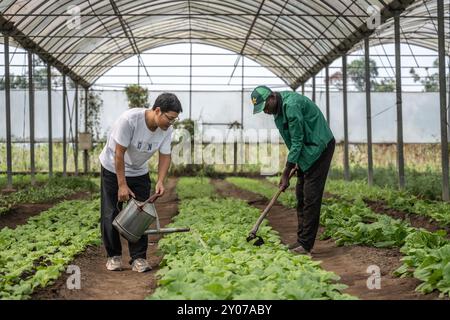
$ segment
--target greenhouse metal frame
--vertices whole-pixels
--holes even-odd
[[[362,43],[365,52],[368,161],[368,183],[373,184],[370,74],[369,58],[371,45],[394,43],[395,47],[398,181],[401,189],[405,186],[405,167],[403,149],[401,43],[413,44],[436,51],[439,56],[439,72],[442,178],[442,199],[449,202],[449,168],[447,86],[446,79],[446,57],[450,57],[450,42],[446,33],[450,26],[450,0],[396,0],[374,1],[356,0],[292,1],[285,0],[203,1],[158,1],[104,0],[77,1],[5,0],[0,2],[0,30],[3,35],[1,41],[4,45],[7,166],[8,185],[12,186],[10,75],[9,46],[22,47],[28,52],[28,83],[33,84],[32,55],[37,55],[47,64],[47,68],[56,67],[63,76],[63,106],[64,110],[63,165],[65,175],[67,158],[66,149],[66,76],[74,81],[77,98],[81,86],[86,97],[89,89],[102,75],[121,62],[133,56],[140,56],[144,51],[176,43],[207,44],[226,49],[253,60],[268,69],[281,79],[293,90],[303,87],[312,78],[314,100],[316,89],[315,76],[325,68],[327,116],[330,108],[329,65],[340,57],[343,61],[344,173],[346,179],[350,179],[347,101],[347,55]],[[34,176],[34,86],[29,85],[29,96],[31,175]],[[66,10],[74,6],[79,10],[84,28],[68,28],[67,23],[74,16]],[[49,141],[52,142],[51,85],[48,86]],[[375,17],[368,10],[370,6],[378,9],[376,18],[381,24],[373,28],[367,22]],[[78,135],[78,99],[75,99],[75,140]],[[49,144],[49,172],[52,173],[52,148]],[[84,155],[84,169],[87,170],[87,151]],[[75,152],[78,153],[78,141],[75,141]],[[49,85],[51,73],[47,71]]]

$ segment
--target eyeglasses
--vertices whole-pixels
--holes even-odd
[[[170,124],[174,124],[175,123],[178,121],[179,121],[179,117],[174,118],[172,119],[168,117],[166,113],[163,113],[168,120]]]

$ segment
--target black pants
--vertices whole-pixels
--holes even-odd
[[[304,172],[300,170],[298,172],[298,180],[296,188],[298,225],[298,230],[297,234],[299,243],[303,246],[303,248],[309,251],[313,248],[319,225],[321,204],[325,185],[332,158],[334,153],[335,145],[335,140],[333,139],[328,144],[326,148],[318,159],[311,168]]]
[[[101,231],[103,243],[106,249],[108,257],[121,256],[122,252],[122,248],[120,239],[120,235],[117,230],[113,227],[112,222],[119,212],[117,205],[122,209],[122,203],[118,203],[118,186],[117,177],[115,173],[109,171],[102,167],[101,170]],[[150,196],[151,186],[149,175],[147,174],[136,177],[126,177],[126,182],[135,195],[138,201],[145,201]],[[148,246],[148,236],[144,235],[135,243],[128,243],[131,259],[130,263],[136,259],[141,258],[146,259],[146,254]]]

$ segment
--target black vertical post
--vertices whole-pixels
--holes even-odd
[[[306,84],[302,83],[301,88],[302,95],[305,95],[305,85]]]
[[[66,144],[67,146],[66,127],[66,108],[67,110],[66,103],[66,98],[67,94],[66,85],[66,76],[67,75],[63,74],[63,176],[67,176],[67,151]]]
[[[343,55],[342,59],[343,81],[343,106],[344,128],[344,179],[348,181],[350,180],[349,156],[349,149],[348,126],[348,114],[347,79],[347,56]]]
[[[53,149],[52,128],[52,99],[51,95],[52,91],[51,82],[51,65],[47,63],[47,83],[48,105],[48,140],[49,138],[48,145],[48,150],[49,172],[49,177],[52,177],[53,173]]]
[[[35,107],[34,87],[33,74],[33,67],[34,69],[33,60],[33,53],[30,51],[27,52],[28,58],[28,77],[29,99],[29,122],[30,120],[29,126],[30,134],[29,132],[30,140],[30,162],[31,180],[31,184],[35,184],[35,125],[34,121],[35,117],[34,113]]]
[[[326,74],[325,78],[326,96],[326,116],[328,125],[330,126],[330,97],[329,78],[329,67],[327,66],[325,70]]]
[[[315,102],[316,102],[316,76],[313,76],[312,81],[312,101]]]
[[[404,158],[403,126],[402,107],[402,99],[401,58],[401,50],[400,27],[400,13],[396,12],[394,17],[395,47],[396,73],[396,84],[397,126],[397,157],[398,171],[399,185],[400,189],[404,189],[405,185],[405,176],[404,167],[405,163]]]
[[[88,88],[85,88],[85,96],[84,119],[84,132],[87,133],[88,131]],[[87,174],[88,172],[88,150],[85,149],[83,152],[83,157],[84,173]]]
[[[367,129],[367,139],[368,171],[368,182],[369,186],[373,186],[373,165],[372,142],[372,133],[371,110],[371,89],[370,56],[370,52],[369,39],[367,36],[364,41],[365,51],[365,68],[366,102],[366,107]]]
[[[78,153],[79,149],[78,140],[78,123],[79,111],[78,92],[78,83],[75,83],[75,130],[75,146],[74,150],[75,170],[75,174],[77,177],[78,173]]]
[[[10,83],[10,72],[9,49],[9,36],[5,34],[4,38],[4,42],[5,76],[5,97],[6,135],[6,145],[7,167],[7,189],[12,189],[13,185],[12,176],[12,150],[11,127],[11,114]]]
[[[190,44],[190,65],[189,82],[189,119],[193,118],[192,117],[192,65],[193,61],[192,56],[192,41]]]
[[[440,107],[441,149],[442,171],[442,198],[445,202],[450,200],[449,189],[449,155],[447,123],[446,80],[446,68],[445,64],[446,60],[445,53],[445,35],[444,12],[444,0],[437,0],[438,12],[438,37],[439,59],[439,75]]]

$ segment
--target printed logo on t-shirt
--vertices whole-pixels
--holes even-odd
[[[138,141],[137,148],[139,150],[141,150],[142,145],[142,141]]]
[[[152,144],[150,143],[148,143],[148,146],[147,151],[151,151],[152,147]]]

